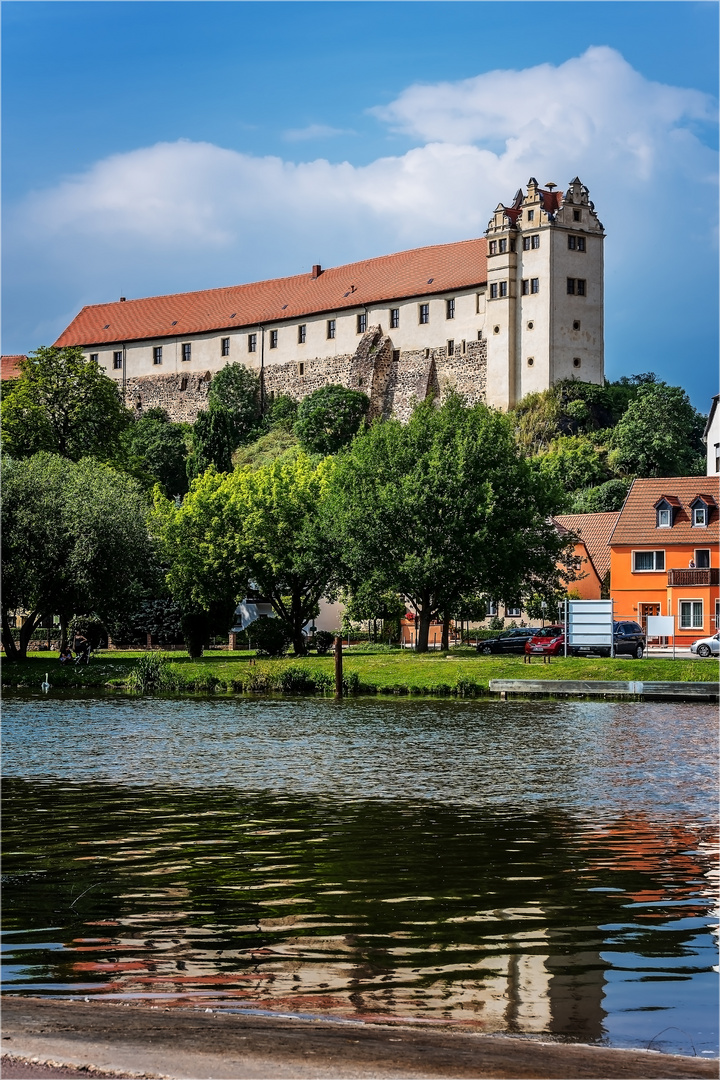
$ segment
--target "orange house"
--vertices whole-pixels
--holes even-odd
[[[718,549],[719,530],[720,477],[676,477],[634,480],[609,541],[611,552],[611,593],[617,618],[634,618],[645,627],[648,615],[671,615],[675,617],[676,643],[685,645],[717,631],[720,618],[720,559]]]
[[[576,540],[573,552],[574,557],[580,560],[580,579],[573,582],[568,587],[582,599],[593,600],[603,598],[603,589],[608,586],[606,580],[610,570],[610,549],[607,543],[619,517],[619,511],[582,514],[573,514],[559,515],[552,519],[561,535],[571,534]]]

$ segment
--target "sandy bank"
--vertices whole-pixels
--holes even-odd
[[[182,1010],[12,997],[2,999],[3,1054],[87,1068],[116,1075],[169,1077],[178,1080],[252,1080],[384,1078],[546,1078],[552,1080],[583,1078],[701,1078],[718,1076],[718,1061],[637,1051],[547,1043],[426,1028],[368,1026]],[[38,1071],[23,1076],[62,1075]],[[11,1065],[2,1074],[10,1077]]]

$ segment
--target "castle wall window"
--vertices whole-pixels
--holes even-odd
[[[573,211],[573,220],[577,222],[581,222],[581,211],[576,209],[574,210]]]
[[[454,340],[447,340],[447,356],[452,357],[455,352],[455,345]]]
[[[269,336],[269,349],[276,349],[278,346],[278,330],[276,329],[270,331]]]
[[[494,239],[489,242],[489,254],[494,256],[497,252],[497,243]]]
[[[585,237],[577,237],[569,234],[568,239],[568,250],[577,250],[583,252],[586,250],[586,242]]]
[[[528,210],[527,217],[528,221],[533,221],[534,219],[534,210],[530,209],[532,210]]]
[[[335,339],[336,335],[336,319],[331,319],[327,321],[327,339]]]
[[[446,319],[455,319],[455,298],[451,299],[446,299]]]
[[[89,356],[90,363],[94,363],[93,362],[97,364],[99,360],[99,354],[97,353],[91,353]]]
[[[586,296],[586,279],[581,279],[567,278],[567,291],[568,295]]]
[[[305,366],[304,362],[300,362],[299,364],[298,362],[298,373],[300,376],[304,376],[305,372]]]
[[[682,601],[679,603],[680,617],[680,624],[681,628],[701,629],[703,625],[703,605],[702,601]]]
[[[429,324],[429,303],[424,303],[419,305],[419,324]]]
[[[395,329],[399,328],[400,318],[400,308],[394,308],[390,310],[389,321],[391,329]]]
[[[499,242],[499,253],[503,254],[507,252],[507,240],[502,238]]]
[[[531,249],[539,249],[540,245],[540,234],[534,234],[531,238]]]
[[[257,336],[256,332],[248,335],[248,352],[253,353],[257,352]]]
[[[182,362],[189,362],[191,359],[191,343],[183,343],[181,347],[182,351]]]
[[[586,296],[586,279],[577,279],[577,296]]]
[[[361,313],[357,315],[357,334],[364,334],[367,329],[367,313]]]
[[[529,295],[529,279],[522,279],[521,284],[521,295]]]
[[[158,365],[162,364],[162,347],[153,347],[153,364]]]
[[[522,249],[526,251],[530,249],[530,243],[531,239],[530,236],[524,236],[522,239]]]
[[[306,342],[306,333],[307,329],[306,324],[300,324],[298,327],[298,343],[302,344]]]
[[[665,552],[664,551],[633,551],[633,572],[656,572],[665,570]]]
[[[226,337],[221,339],[221,356],[228,356],[230,352],[230,337]]]
[[[498,287],[497,283],[492,283],[490,286],[490,298],[495,300],[498,296]]]
[[[117,351],[113,353],[113,368],[117,370],[122,368],[122,351]]]
[[[499,284],[499,291],[500,297],[507,297],[508,293],[508,285],[507,281],[501,281]]]
[[[531,278],[531,294],[539,294],[539,278]]]
[[[483,331],[478,329],[477,334],[477,338],[478,342],[483,340]]]

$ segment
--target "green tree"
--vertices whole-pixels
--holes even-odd
[[[208,410],[201,410],[198,414],[192,429],[191,450],[186,463],[187,477],[190,481],[202,475],[211,465],[220,472],[229,472],[233,469],[232,456],[237,444],[235,422],[229,410],[220,405],[211,405]]]
[[[370,401],[365,394],[336,385],[327,385],[316,390],[300,402],[294,429],[302,447],[308,452],[326,455],[335,453],[352,440],[358,431],[367,413]]]
[[[692,475],[705,475],[705,458],[702,440],[705,418],[691,404],[687,394],[681,388],[669,386],[661,381],[639,385],[637,394],[618,423],[611,437],[610,467],[622,476],[654,477]]]
[[[7,657],[25,660],[28,641],[44,616],[60,614],[63,630],[72,615],[96,614],[106,626],[120,615],[137,607],[144,591],[154,583],[157,573],[154,547],[147,533],[147,499],[137,481],[89,458],[76,463],[55,455],[41,453],[24,460],[4,460],[2,517],[3,559],[2,635]],[[27,613],[17,645],[12,639],[10,617],[17,609]]]
[[[184,495],[188,487],[186,461],[188,455],[185,425],[170,422],[167,413],[161,409],[151,409],[129,425],[122,434],[120,442],[120,462],[123,468],[150,486],[159,483],[167,496]]]
[[[233,363],[225,366],[212,379],[208,396],[209,406],[227,410],[231,417],[233,428],[234,449],[250,440],[256,433],[260,419],[260,380],[256,373],[241,364]]]
[[[561,436],[553,440],[548,449],[538,456],[537,463],[541,472],[567,491],[574,491],[580,488],[595,486],[608,479],[609,475],[605,453],[599,450],[586,435]]]
[[[374,576],[385,588],[397,591],[411,601],[419,615],[418,651],[427,651],[429,625],[436,615],[450,611],[462,597],[480,590],[490,596],[519,596],[528,589],[545,591],[558,581],[557,560],[566,545],[549,521],[557,503],[516,447],[511,422],[504,416],[479,404],[468,409],[457,395],[450,395],[439,409],[430,401],[417,406],[406,426],[394,420],[375,425],[354,440],[348,452],[338,457],[332,475],[329,505],[334,547],[345,564],[345,575],[353,589]]]
[[[297,417],[298,402],[288,395],[281,394],[272,400],[266,412],[265,420],[270,428],[283,428],[292,432]]]
[[[630,480],[626,479],[614,478],[598,486],[578,490],[574,492],[569,512],[576,513],[590,513],[614,511],[621,509],[629,490]]]
[[[16,459],[29,457],[42,450],[75,460],[89,455],[105,461],[113,459],[120,434],[130,422],[131,412],[124,407],[117,383],[106,375],[97,362],[86,358],[80,347],[41,347],[20,364],[21,376],[3,387],[2,414],[2,449]]]
[[[359,584],[355,591],[345,594],[343,598],[346,619],[350,622],[367,622],[369,635],[371,623],[373,640],[377,639],[377,624],[378,620],[397,622],[405,613],[406,608],[403,600],[396,591],[383,589],[381,584],[373,578],[369,578]]]
[[[255,469],[269,464],[290,451],[298,448],[298,441],[290,428],[280,425],[272,428],[255,441],[245,446],[238,448],[233,455],[233,463],[236,468],[242,468],[246,466]]]
[[[290,634],[296,655],[307,652],[302,629],[317,614],[319,601],[336,579],[337,561],[326,536],[324,512],[329,461],[314,464],[304,452],[297,451],[256,470],[245,468],[225,476],[210,470],[194,482],[181,507],[159,499],[156,522],[170,566],[168,582],[174,595],[207,610],[210,604],[229,596],[243,597],[250,585],[266,598]]]

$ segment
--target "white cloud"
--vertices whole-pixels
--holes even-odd
[[[256,157],[202,142],[163,143],[113,156],[47,190],[32,193],[12,213],[5,246],[17,280],[9,310],[24,312],[26,334],[36,325],[38,289],[53,299],[59,333],[67,307],[122,294],[131,296],[231,283],[303,271],[315,262],[331,265],[424,243],[448,241],[482,233],[497,201],[507,201],[530,176],[564,185],[577,173],[588,187],[609,235],[606,247],[608,295],[618,297],[614,317],[629,324],[655,320],[658,291],[665,287],[678,246],[713,279],[713,258],[707,251],[708,233],[716,219],[716,155],[701,139],[702,125],[714,119],[714,101],[700,92],[648,82],[611,48],[597,47],[556,67],[546,64],[522,71],[494,71],[461,82],[410,86],[394,102],[372,111],[383,123],[416,139],[419,144],[402,155],[380,157],[363,167],[320,159],[299,163],[272,156]],[[632,311],[623,312],[623,296],[632,289]],[[31,347],[36,343],[15,338],[13,348]]]
[[[354,131],[350,129],[336,128],[327,125],[317,124],[311,124],[306,127],[298,129],[290,129],[284,132],[284,138],[289,141],[303,141],[324,138],[329,138],[344,135],[355,135]]]

